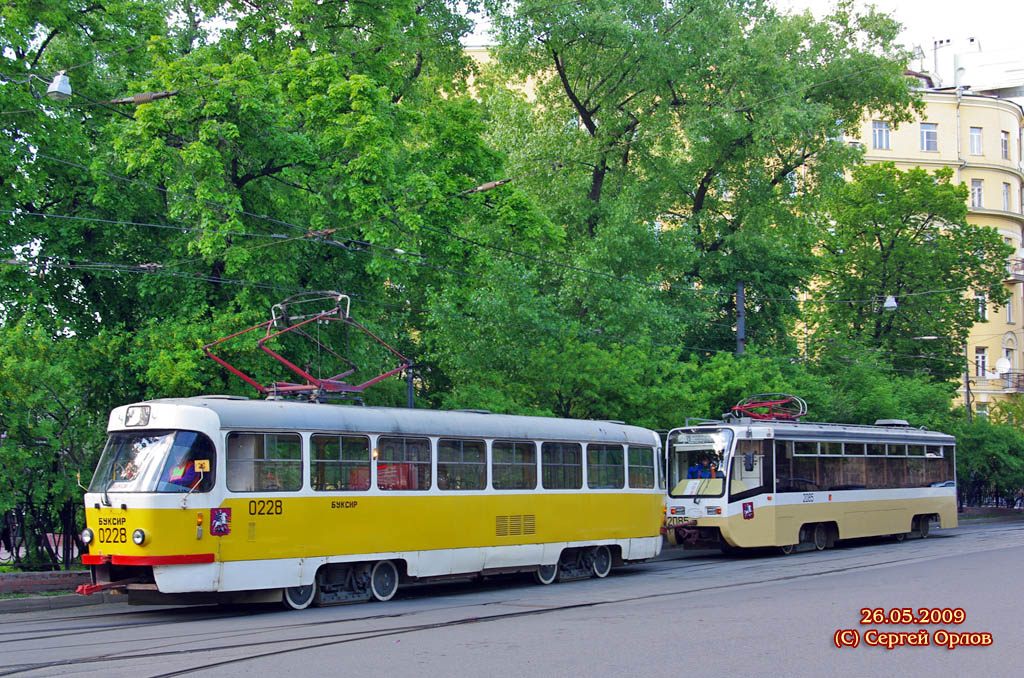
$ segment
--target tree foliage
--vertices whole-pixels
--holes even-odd
[[[815,245],[826,241],[818,205],[836,191],[858,153],[835,138],[872,110],[895,122],[907,119],[916,98],[901,74],[907,56],[893,44],[897,24],[873,11],[857,15],[844,3],[826,19],[780,13],[759,0],[666,2],[606,0],[583,4],[486,1],[499,41],[495,68],[474,69],[460,44],[471,26],[454,0],[401,0],[352,3],[215,0],[115,0],[105,3],[11,0],[0,11],[0,212],[0,340],[0,513],[16,511],[34,525],[37,563],[54,561],[42,535],[74,522],[78,501],[75,473],[89,470],[100,448],[106,414],[114,405],[145,398],[253,391],[202,356],[202,345],[265,320],[272,305],[296,293],[335,290],[349,294],[354,318],[414,361],[418,404],[625,421],[661,429],[720,414],[751,392],[795,391],[809,398],[813,418],[855,422],[900,415],[928,425],[948,403],[948,386],[893,370],[893,333],[872,344],[861,328],[806,364],[794,352],[795,296],[820,270]],[[395,356],[337,325],[315,327],[316,336],[354,360],[359,382],[393,366]],[[287,376],[257,350],[252,332],[218,346],[217,352],[264,384]],[[750,356],[732,356],[736,283],[746,282]],[[313,344],[287,336],[273,344],[297,364],[336,373]],[[396,376],[365,393],[368,404],[403,404],[405,384]],[[51,102],[43,93],[52,76],[63,69],[76,93],[68,102]],[[960,243],[989,262],[1003,255],[979,232]],[[104,102],[145,92],[173,93],[133,107]],[[508,85],[534,77],[536,99]],[[973,260],[966,255],[947,263],[957,272]]]
[[[793,313],[792,292],[803,287],[815,270],[810,248],[816,237],[804,207],[821,199],[858,155],[836,138],[871,110],[895,121],[906,120],[915,97],[902,76],[907,55],[893,43],[898,25],[873,11],[859,16],[846,4],[819,22],[808,14],[785,15],[756,0],[668,2],[609,0],[584,4],[486,1],[496,21],[499,59],[512,78],[537,77],[537,103],[531,116],[503,117],[502,124],[525,124],[512,161],[532,175],[531,189],[549,203],[554,218],[567,225],[571,244],[580,252],[614,250],[613,242],[639,222],[654,226],[643,237],[657,253],[658,276],[672,287],[664,296],[677,315],[694,318],[682,330],[683,342],[728,347],[735,307],[732,295],[738,282],[746,281],[750,304],[759,311],[749,319],[749,332],[764,345],[790,346],[787,320]]]
[[[939,378],[948,380],[964,372],[963,349],[970,328],[979,320],[976,292],[998,305],[1007,303],[1008,294],[1003,283],[1007,258],[1012,252],[994,229],[967,224],[966,187],[951,183],[952,170],[945,168],[932,173],[920,168],[902,171],[889,162],[855,167],[851,181],[832,193],[821,216],[829,226],[821,231],[822,276],[815,297],[818,303],[813,318],[813,339],[821,352],[829,351],[828,342],[853,340],[894,357],[907,369],[926,369]],[[897,299],[896,311],[885,311],[881,305],[888,295]]]

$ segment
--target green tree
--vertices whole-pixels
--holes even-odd
[[[963,418],[957,420],[955,429],[948,431],[957,435],[957,472],[959,495],[965,503],[979,505],[982,501],[993,497],[1006,500],[1011,505],[1024,487],[1024,433],[1018,427],[995,424],[982,417],[976,417],[970,424]]]
[[[14,515],[24,537],[25,555],[19,558],[23,567],[42,570],[70,566],[72,561],[47,537],[61,533],[69,547],[76,542],[82,506],[77,477],[88,482],[102,446],[108,409],[124,391],[112,374],[104,379],[103,364],[119,351],[119,339],[103,335],[88,341],[67,337],[54,339],[42,326],[24,322],[0,328],[0,513],[0,517]]]
[[[907,369],[927,369],[938,379],[950,379],[963,372],[963,348],[968,332],[979,319],[976,292],[1000,306],[1008,301],[1003,282],[1006,258],[1012,253],[994,229],[966,223],[966,187],[951,184],[952,170],[942,168],[934,173],[918,168],[902,172],[890,163],[857,166],[849,183],[837,189],[826,203],[821,217],[826,225],[820,245],[823,277],[815,288],[811,338],[819,353],[833,351],[833,344],[853,341],[886,354],[887,359]],[[881,305],[888,295],[897,300],[896,311],[885,311]]]
[[[906,119],[914,97],[903,76],[906,55],[894,43],[898,25],[873,11],[857,16],[846,3],[823,20],[777,12],[764,2],[747,0],[679,2],[609,0],[577,5],[530,0],[519,2],[485,1],[495,22],[499,60],[511,79],[537,78],[537,98],[532,110],[505,106],[508,96],[492,95],[496,140],[513,140],[512,161],[533,193],[548,204],[554,222],[567,225],[567,247],[573,259],[619,264],[614,257],[624,243],[656,254],[657,268],[617,269],[642,279],[666,283],[660,302],[676,320],[673,328],[686,343],[722,348],[732,341],[736,283],[746,281],[749,306],[758,310],[748,319],[749,334],[764,345],[791,346],[788,320],[796,310],[791,297],[813,274],[814,227],[805,211],[835,185],[857,154],[836,137],[854,126],[867,110],[898,121]]]

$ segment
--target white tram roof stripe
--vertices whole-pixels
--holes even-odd
[[[771,420],[753,420],[743,419],[715,422],[702,421],[698,424],[673,430],[703,430],[723,428],[730,428],[738,432],[738,439],[743,439],[742,431],[750,427],[768,427],[774,430],[773,436],[778,440],[815,441],[877,442],[885,443],[939,445],[955,445],[955,437],[945,433],[907,426],[883,426],[813,422],[802,422]]]
[[[358,406],[314,403],[299,401],[238,399],[222,397],[198,396],[199,397],[158,399],[119,407],[111,413],[108,430],[132,430],[123,426],[125,412],[128,406],[149,405],[155,409],[172,408],[196,408],[212,412],[219,420],[221,429],[291,431],[374,433],[450,437],[619,443],[658,447],[662,445],[658,433],[645,428],[606,421],[479,413],[479,412]],[[154,423],[145,428],[160,428]]]

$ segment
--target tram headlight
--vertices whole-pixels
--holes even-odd
[[[136,529],[133,533],[132,538],[134,543],[140,546],[144,544],[146,540],[147,536],[143,529]]]
[[[87,546],[94,540],[94,535],[93,531],[89,528],[85,528],[81,534],[81,539],[83,544]]]

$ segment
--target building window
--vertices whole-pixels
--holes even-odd
[[[973,155],[983,155],[982,138],[982,127],[971,127],[969,135],[970,139],[970,153]]]
[[[984,347],[976,347],[975,352],[975,377],[984,377],[987,371],[987,349]]]
[[[979,179],[972,179],[970,191],[971,207],[979,208],[983,207],[983,180]]]
[[[1009,132],[1005,131],[1000,131],[1000,150],[1002,159],[1009,159]]]
[[[1006,360],[1009,367],[1009,371],[1013,371],[1014,361],[1014,346],[1008,346],[1003,348],[1003,356]]]
[[[1004,182],[1002,185],[1003,211],[1011,211],[1011,187],[1009,183]]]
[[[873,149],[890,150],[890,125],[888,121],[873,121],[872,126],[872,131]]]
[[[1012,298],[1008,302],[1006,306],[1006,322],[1011,325],[1014,322]]]
[[[987,297],[985,293],[976,293],[975,296],[976,312],[978,321],[987,321]]]
[[[977,404],[975,412],[976,416],[980,418],[987,419],[989,415],[988,404]]]
[[[937,128],[937,124],[933,123],[921,123],[921,130],[920,135],[922,151],[937,151],[937,141],[938,137]]]

